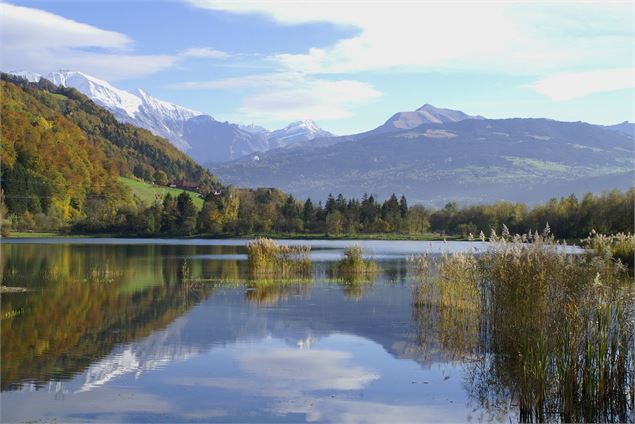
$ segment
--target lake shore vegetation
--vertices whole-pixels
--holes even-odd
[[[48,216],[46,211],[26,211],[19,213],[7,204],[0,191],[0,217],[4,237],[14,234],[37,237],[38,233],[78,235],[103,235],[145,237],[194,237],[227,238],[237,237],[300,238],[429,240],[438,239],[466,239],[495,231],[500,233],[505,225],[512,233],[527,233],[542,229],[548,224],[555,238],[578,242],[594,232],[602,234],[635,234],[632,205],[635,201],[635,188],[624,192],[616,190],[598,195],[588,194],[579,200],[573,195],[530,207],[521,203],[501,202],[461,207],[452,202],[439,209],[408,204],[407,198],[394,195],[382,202],[378,201],[371,195],[360,199],[329,196],[326,202],[314,204],[310,198],[303,202],[276,189],[237,189],[232,187],[203,194],[180,190],[178,195],[172,190],[148,203],[147,194],[161,192],[144,189],[144,200],[133,194],[131,203],[117,211],[107,210],[96,204],[94,212],[65,224]],[[128,187],[137,187],[141,184],[129,184]]]
[[[521,422],[560,420],[564,422],[630,421],[633,415],[635,332],[633,321],[635,317],[632,273],[601,249],[599,254],[572,254],[548,232],[513,236],[492,234],[490,247],[484,252],[447,254],[435,260],[425,257],[412,261],[422,281],[415,289],[413,297],[415,317],[420,327],[418,333],[422,342],[433,336],[428,323],[438,320],[436,336],[443,351],[450,358],[467,355],[474,358],[470,366],[468,392],[486,408],[496,409],[512,403],[518,405]]]

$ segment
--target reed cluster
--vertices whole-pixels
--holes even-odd
[[[345,249],[343,258],[336,265],[337,277],[347,281],[357,282],[364,281],[373,280],[379,271],[379,267],[375,261],[371,259],[365,259],[363,256],[363,249],[359,246],[351,246]]]
[[[490,236],[491,247],[483,254],[457,254],[445,255],[439,259],[438,274],[434,279],[426,278],[414,292],[415,313],[420,315],[422,320],[429,320],[432,310],[438,322],[435,327],[437,334],[425,327],[431,324],[420,321],[421,331],[436,338],[442,349],[455,356],[459,352],[479,352],[478,359],[471,362],[470,393],[486,407],[506,405],[518,404],[521,421],[628,421],[633,419],[634,365],[634,292],[631,277],[620,263],[601,255],[575,255],[567,252],[566,245],[557,243],[547,231],[541,234]]]
[[[418,324],[417,339],[421,348],[428,348],[437,344],[442,346],[441,352],[445,358],[451,360],[464,359],[478,350],[479,321],[481,312],[479,290],[477,278],[477,262],[473,255],[455,253],[457,254],[446,254],[436,260],[426,255],[413,258],[411,262],[419,273],[426,277],[414,290],[414,318]],[[440,354],[434,349],[430,352],[420,352],[420,354]]]
[[[286,278],[309,277],[311,273],[311,249],[310,245],[294,246],[282,245],[273,240],[264,238],[260,238],[246,244],[250,274],[253,279],[272,278]]]
[[[635,235],[628,233],[619,233],[612,235],[603,235],[596,232],[592,231],[588,238],[582,240],[584,246],[593,250],[598,255],[606,255],[618,260],[623,264],[633,269],[635,260]]]

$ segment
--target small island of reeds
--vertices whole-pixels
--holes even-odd
[[[311,274],[311,247],[308,245],[292,246],[280,244],[273,240],[264,238],[259,238],[248,243],[246,247],[247,251],[250,275],[252,279],[271,279],[308,278]]]
[[[363,255],[363,249],[359,246],[355,245],[345,249],[343,258],[336,265],[336,277],[348,283],[357,283],[365,281],[373,281],[380,269],[376,262],[372,259],[365,259]]]

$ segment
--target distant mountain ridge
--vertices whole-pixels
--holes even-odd
[[[241,125],[218,121],[209,115],[168,102],[157,99],[141,89],[129,91],[116,88],[108,82],[77,71],[64,70],[49,73],[45,76],[27,71],[15,71],[10,74],[25,78],[31,82],[38,82],[42,77],[58,85],[75,88],[112,113],[117,120],[147,129],[156,135],[166,138],[179,149],[189,154],[199,163],[216,163],[236,159],[244,155],[290,145],[297,142],[309,141],[317,137],[333,136],[328,132],[323,130],[310,120],[295,122],[282,129],[271,131],[253,124]]]
[[[461,111],[435,107],[429,104],[425,104],[414,111],[402,112],[398,112],[388,119],[384,124],[366,134],[377,134],[412,129],[424,124],[440,124],[452,122],[457,122],[469,119],[486,119],[481,116],[475,116],[469,115]]]
[[[384,198],[394,192],[405,194],[410,201],[441,206],[450,201],[473,203],[507,200],[533,203],[572,193],[597,192],[614,188],[627,189],[633,185],[634,154],[633,137],[614,130],[580,122],[562,122],[546,119],[487,119],[478,117],[441,123],[425,123],[414,128],[381,133],[370,132],[351,136],[333,138],[324,143],[320,140],[288,149],[274,149],[254,157],[247,157],[211,168],[226,183],[247,187],[274,186],[298,196],[324,200],[329,193],[359,196],[369,192]]]
[[[603,127],[610,130],[616,131],[635,137],[635,123],[631,123],[627,121],[618,124],[605,126]]]

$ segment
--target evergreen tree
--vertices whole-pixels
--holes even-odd
[[[196,228],[197,210],[189,194],[184,190],[177,198],[176,203],[177,217],[176,222],[177,228],[179,233],[189,235],[193,234]]]
[[[303,215],[304,229],[311,231],[315,229],[316,211],[310,198],[308,198],[304,204],[303,208],[303,212],[302,217]]]

